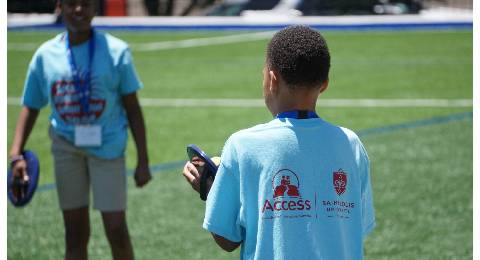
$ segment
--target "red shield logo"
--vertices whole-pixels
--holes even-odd
[[[341,195],[345,192],[347,184],[347,176],[345,172],[341,169],[333,173],[333,185],[337,194],[340,195]]]

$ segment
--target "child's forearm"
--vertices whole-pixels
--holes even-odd
[[[10,152],[10,156],[14,156],[19,155],[22,153],[24,146],[33,128],[39,113],[39,110],[26,107],[23,107],[21,111],[18,119],[14,138]]]
[[[146,140],[146,132],[143,115],[137,98],[136,93],[132,93],[123,97],[123,101],[127,115],[128,120],[131,131],[136,145],[137,152],[137,156],[138,164],[144,164],[148,165],[149,160]]]
[[[232,252],[233,251],[241,245],[241,242],[234,242],[227,239],[214,233],[211,233],[216,243],[224,250],[228,252]]]

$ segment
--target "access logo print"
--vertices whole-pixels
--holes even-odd
[[[346,191],[347,185],[347,175],[342,169],[338,169],[340,170],[333,172],[333,185],[337,195],[341,195]]]
[[[311,208],[311,200],[303,198],[301,195],[300,184],[300,180],[297,174],[288,169],[282,169],[273,175],[271,183],[271,187],[273,195],[271,199],[266,199],[263,204],[261,211],[265,218],[283,217],[283,213],[292,212],[300,212],[309,211]],[[308,215],[294,216],[290,214],[284,217],[304,217]]]
[[[278,172],[275,175],[272,180],[272,185],[274,188],[274,198],[287,196],[290,197],[300,197],[299,190],[299,183],[298,176],[290,170],[285,169]]]

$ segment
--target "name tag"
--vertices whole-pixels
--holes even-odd
[[[75,127],[75,146],[82,146],[80,147],[89,146],[101,146],[102,142],[102,131],[101,126],[97,125],[78,125],[76,126]]]

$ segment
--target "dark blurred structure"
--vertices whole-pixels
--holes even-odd
[[[191,14],[194,10],[198,11],[214,4],[215,0],[185,0],[181,1],[167,0],[144,0],[145,7],[149,16],[170,16],[175,15],[186,16]]]
[[[14,13],[53,13],[55,9],[56,4],[56,0],[7,0],[7,12]]]
[[[208,7],[214,4],[215,0],[190,0],[190,3],[182,10],[181,14],[182,16],[186,16],[190,14],[196,9],[203,9]]]
[[[211,16],[235,16],[240,15],[241,12],[245,10],[269,10],[273,8],[278,4],[279,0],[251,0],[249,1],[224,1],[225,3],[218,4],[212,8],[208,11],[207,11],[206,15]]]
[[[54,13],[56,8],[56,4],[57,0],[7,0],[7,12],[12,13]],[[105,4],[104,0],[97,0],[97,15],[101,16],[105,14]]]
[[[449,8],[470,9],[474,10],[473,9],[473,0],[423,0],[422,2],[426,9],[427,8],[447,7]]]
[[[171,16],[173,15],[174,5],[174,0],[167,0],[163,1],[157,0],[144,0],[145,7],[149,16],[156,16],[160,15],[167,16]]]
[[[305,15],[309,16],[324,15],[356,15],[379,14],[394,14],[417,13],[422,9],[421,0],[343,0],[328,1],[322,0],[302,0],[293,8],[300,11]],[[250,0],[245,3],[225,4],[221,4],[211,10],[211,11],[206,14],[214,16],[219,15],[238,15],[245,10],[270,10],[280,3],[280,0]]]
[[[305,15],[358,15],[381,14],[408,14],[417,13],[422,9],[421,0],[393,0],[389,1],[369,0],[340,0],[332,1],[310,0],[304,0],[298,8]]]
[[[97,0],[98,8],[98,15],[116,16],[129,15],[141,16],[147,14],[152,16],[191,15],[232,16],[240,15],[244,10],[271,10],[285,2],[296,3],[290,8],[298,10],[304,15],[314,16],[315,15],[351,15],[374,14],[411,14],[417,13],[422,9],[449,8],[473,9],[473,0],[289,0],[177,0]],[[56,0],[7,0],[7,11],[10,13],[54,13]]]

